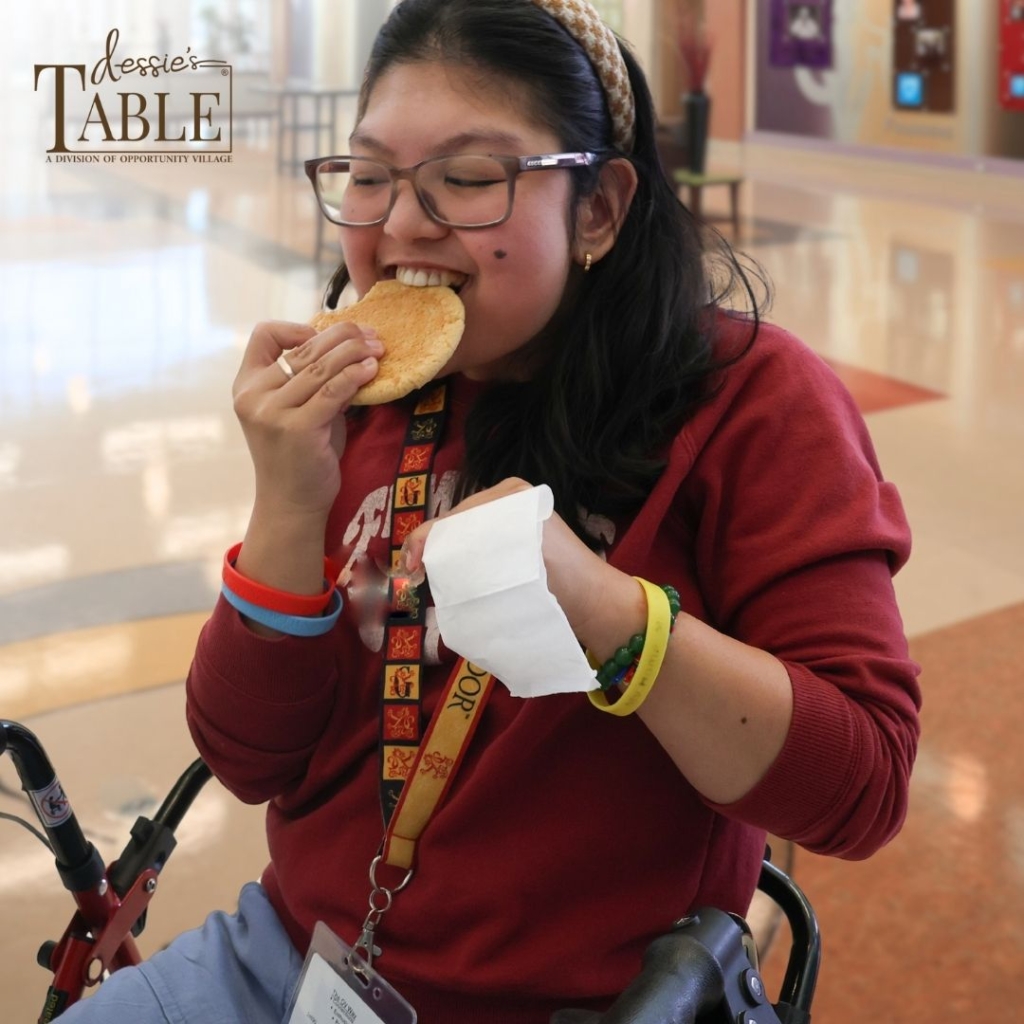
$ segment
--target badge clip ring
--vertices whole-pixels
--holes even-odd
[[[377,854],[371,863],[369,873],[371,888],[369,899],[369,911],[363,923],[360,936],[353,948],[353,953],[361,953],[366,966],[353,963],[352,969],[365,980],[369,980],[374,958],[381,955],[381,948],[374,943],[374,933],[385,913],[391,908],[395,895],[405,889],[413,877],[413,869],[408,869],[402,881],[394,888],[390,889],[380,884],[376,878],[376,870],[382,859],[382,854]]]

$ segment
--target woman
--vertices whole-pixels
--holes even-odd
[[[225,593],[202,635],[188,683],[188,718],[199,748],[223,782],[244,801],[267,802],[271,862],[260,884],[245,887],[237,915],[216,915],[135,972],[119,972],[100,994],[103,1020],[282,1020],[317,920],[360,951],[426,1022],[540,1024],[561,1006],[605,1007],[636,972],[646,944],[689,908],[707,903],[744,913],[756,884],[767,829],[825,855],[867,857],[900,829],[917,737],[918,691],[890,581],[909,553],[909,535],[894,488],[882,480],[864,425],[844,389],[818,358],[785,332],[723,309],[724,288],[750,285],[727,251],[715,263],[658,164],[651,97],[637,62],[578,0],[404,0],[385,24],[370,58],[347,162],[375,171],[350,183],[392,182],[357,218],[337,211],[345,260],[329,291],[333,302],[349,280],[360,296],[379,280],[432,281],[457,289],[467,318],[461,343],[442,373],[446,422],[434,434],[435,388],[355,415],[347,410],[357,389],[374,378],[383,347],[372,331],[347,322],[317,334],[308,326],[274,323],[256,327],[235,384],[235,403],[254,459],[257,498],[247,535],[227,563]],[[494,683],[454,777],[410,854],[411,876],[375,861],[414,756],[386,730],[410,719],[388,681],[415,679],[421,726],[454,694],[465,665],[445,647],[426,608],[405,657],[392,647],[392,625],[361,621],[335,588],[325,554],[343,563],[343,582],[394,558],[410,526],[396,500],[411,448],[431,459],[423,516],[469,509],[544,483],[555,495],[543,542],[548,584],[576,637],[602,668],[603,695],[560,694],[520,701]],[[436,182],[497,196],[498,214],[440,194]],[[429,522],[408,534],[408,564],[417,568]],[[667,638],[652,670],[651,638],[660,629]],[[635,714],[603,714],[618,699]],[[625,646],[623,670],[605,668]],[[311,600],[322,612],[295,614]]]

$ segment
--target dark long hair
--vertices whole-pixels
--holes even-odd
[[[635,143],[628,154],[615,149],[604,91],[583,49],[553,17],[529,0],[402,0],[381,29],[369,60],[359,102],[360,119],[379,77],[395,64],[439,60],[468,67],[524,87],[534,121],[555,133],[565,151],[592,151],[631,160],[639,178],[638,189],[612,250],[588,273],[576,272],[573,306],[548,327],[558,340],[549,346],[543,370],[524,382],[495,384],[475,407],[466,426],[467,455],[461,487],[463,495],[513,476],[552,486],[557,511],[588,544],[596,544],[581,527],[580,510],[615,517],[638,509],[664,467],[667,447],[675,433],[714,392],[716,375],[746,350],[723,353],[715,346],[717,311],[731,294],[744,293],[748,348],[756,336],[761,304],[751,279],[722,238],[701,229],[678,198],[661,165],[656,144],[654,106],[643,72],[628,49],[621,45],[636,104]],[[574,169],[574,203],[598,187],[599,168]],[[350,277],[342,265],[328,285],[327,304],[333,307]]]

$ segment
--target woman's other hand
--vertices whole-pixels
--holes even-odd
[[[556,512],[544,522],[542,545],[548,587],[565,614],[577,638],[600,658],[608,658],[623,638],[642,630],[646,622],[646,603],[643,590],[631,577],[610,565],[581,541]],[[446,518],[530,488],[531,484],[514,476],[469,497],[439,518]],[[423,550],[435,519],[426,522],[408,535],[403,548],[404,571],[413,576],[422,568]]]

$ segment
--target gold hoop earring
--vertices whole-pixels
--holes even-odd
[[[592,266],[593,260],[592,254],[588,251],[585,256],[585,260],[583,268],[584,273],[589,272]]]

